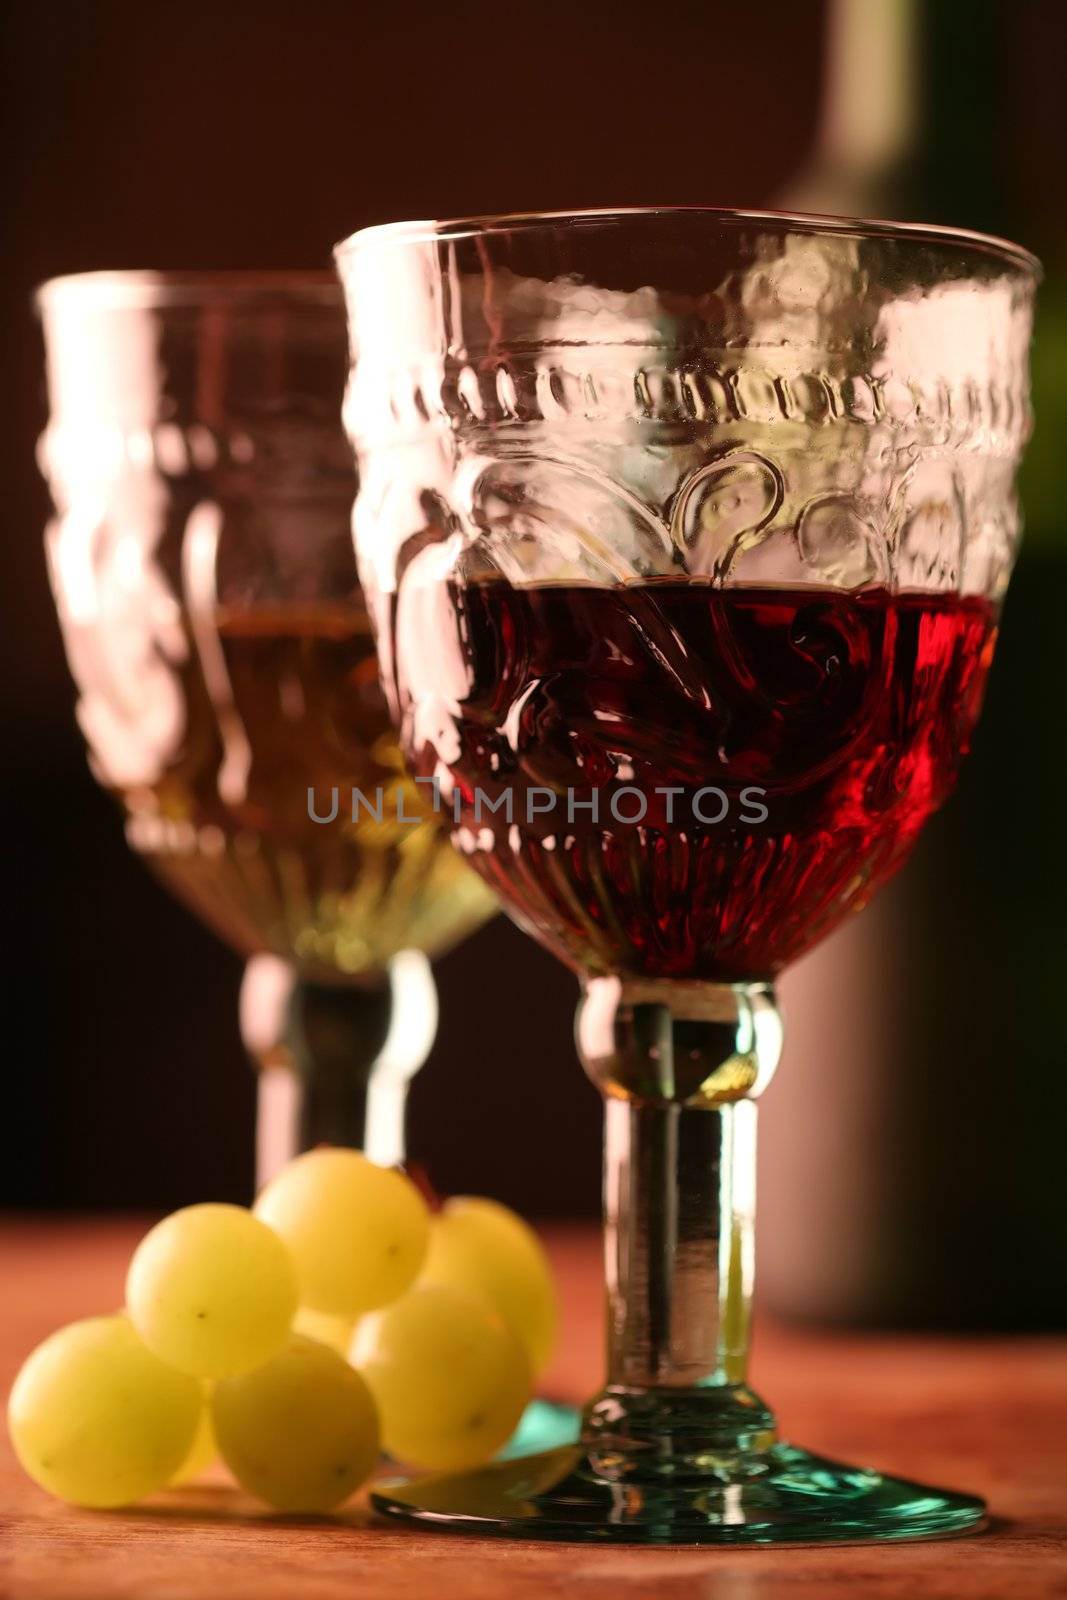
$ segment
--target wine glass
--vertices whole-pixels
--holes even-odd
[[[58,512],[46,535],[49,568],[94,773],[122,804],[128,841],[179,898],[248,960],[241,999],[242,1036],[261,1067],[257,1173],[260,1184],[298,1150],[322,1141],[360,1146],[386,1166],[403,1160],[405,1091],[433,1042],[437,1005],[428,959],[460,940],[495,910],[492,896],[451,850],[430,805],[406,775],[379,683],[369,622],[358,586],[350,526],[354,471],[339,415],[346,362],[341,290],[332,274],[192,274],[117,272],[57,278],[40,289],[51,412],[40,455]]]
[[[369,228],[338,248],[354,351],[345,411],[361,474],[353,526],[391,704],[414,772],[437,783],[456,844],[521,925],[579,975],[576,1041],[585,1070],[604,1094],[608,1381],[586,1408],[581,1444],[479,1472],[383,1486],[374,1503],[398,1518],[527,1537],[724,1544],[905,1538],[965,1531],[983,1520],[980,1500],[822,1459],[778,1439],[775,1416],[746,1380],[752,1286],[756,1103],[780,1056],[775,975],[866,902],[905,858],[924,821],[949,793],[979,711],[1019,527],[1012,481],[1028,428],[1027,355],[1037,263],[1014,245],[954,230],[696,208],[518,216]]]

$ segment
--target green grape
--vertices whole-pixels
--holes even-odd
[[[304,1335],[328,1346],[346,1359],[353,1333],[354,1323],[352,1318],[338,1316],[303,1306],[298,1309],[293,1325],[293,1331]]]
[[[288,1245],[297,1266],[301,1305],[350,1319],[399,1297],[413,1283],[425,1256],[429,1222],[426,1204],[412,1182],[398,1171],[377,1166],[357,1151],[323,1146],[299,1156],[265,1187],[255,1203],[255,1214],[275,1229]]]
[[[26,1360],[12,1388],[8,1409],[9,1431],[16,1455],[28,1474],[43,1488],[65,1500],[88,1507],[111,1508],[129,1504],[165,1486],[188,1453],[201,1409],[201,1389],[194,1379],[167,1366],[144,1346],[128,1318],[122,1314],[89,1318],[64,1327],[45,1340]]]
[[[431,1223],[430,1243],[421,1278],[481,1293],[512,1326],[525,1345],[535,1376],[544,1370],[555,1343],[557,1316],[555,1291],[548,1259],[535,1233],[514,1211],[490,1199],[458,1196],[448,1201]]]
[[[280,1511],[298,1513],[327,1512],[340,1504],[367,1478],[375,1466],[379,1451],[379,1425],[374,1403],[365,1382],[334,1350],[299,1334],[290,1335],[286,1348],[254,1371],[217,1383],[212,1404],[215,1432],[222,1457],[242,1486]]]
[[[297,1305],[296,1273],[291,1258],[276,1233],[242,1207],[220,1204],[201,1204],[177,1211],[153,1228],[139,1244],[130,1263],[126,1284],[127,1310],[140,1336],[154,1353],[179,1370],[200,1377],[227,1377],[261,1364],[284,1345]]]
[[[378,1406],[384,1447],[390,1454],[413,1465],[435,1470],[468,1468],[488,1460],[510,1437],[530,1397],[533,1379],[525,1349],[511,1327],[484,1299],[441,1283],[418,1283],[405,1297],[359,1321],[349,1357],[365,1378]]]
[[[218,1449],[211,1421],[211,1385],[203,1383],[201,1407],[197,1428],[186,1456],[177,1471],[169,1481],[172,1486],[182,1486],[196,1480],[218,1459]]]

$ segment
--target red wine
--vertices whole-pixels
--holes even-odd
[[[420,686],[418,663],[428,659],[425,641],[398,639],[398,659],[417,663],[407,677],[406,741],[417,772],[450,775],[454,838],[522,925],[565,962],[582,970],[666,978],[735,981],[765,978],[799,956],[869,897],[901,864],[927,817],[948,795],[977,717],[996,638],[995,611],[982,599],[952,595],[713,587],[696,582],[662,580],[614,588],[569,585],[515,588],[500,580],[449,587],[451,617],[466,673],[466,694],[443,701],[431,673]],[[440,660],[456,650],[456,639],[441,639]]]

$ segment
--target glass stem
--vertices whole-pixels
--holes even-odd
[[[380,1165],[399,1165],[405,1158],[405,1120],[408,1084],[427,1056],[437,1029],[436,992],[428,962],[420,952],[404,951],[392,961],[386,981],[373,986],[315,984],[299,977],[291,965],[271,956],[254,957],[248,964],[241,996],[241,1025],[244,1042],[260,1069],[257,1138],[257,1188],[297,1153],[323,1143],[359,1148]]]
[[[376,1058],[371,1063],[367,1084],[363,1149],[370,1159],[383,1166],[402,1165],[406,1158],[406,1110],[410,1081],[426,1061],[436,1036],[438,1017],[437,992],[429,961],[421,951],[409,950],[400,952],[389,965],[391,1008],[388,1031]]]
[[[605,1094],[605,1260],[608,1307],[607,1385],[586,1411],[584,1436],[600,1470],[624,1474],[676,1474],[766,1450],[775,1438],[774,1417],[746,1384],[754,1257],[756,1097],[771,1076],[780,1048],[780,1025],[772,991],[767,985],[644,984],[609,978],[589,981],[578,1009],[577,1039],[585,1069]]]
[[[632,1386],[680,1386],[745,1383],[754,1255],[753,1244],[756,1105],[747,1100],[709,1111],[607,1098],[605,1128],[605,1262],[608,1303],[608,1383]]]

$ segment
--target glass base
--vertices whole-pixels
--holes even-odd
[[[870,1542],[958,1535],[978,1530],[985,1521],[985,1503],[973,1496],[926,1487],[869,1470],[849,1467],[781,1443],[731,1473],[683,1476],[673,1482],[619,1481],[602,1474],[581,1446],[563,1447],[518,1459],[496,1462],[478,1470],[380,1484],[370,1496],[376,1509],[389,1517],[442,1529],[496,1536],[582,1542],[742,1545]]]
[[[529,1403],[513,1435],[497,1456],[496,1460],[509,1460],[576,1444],[581,1433],[581,1413],[576,1407],[536,1397]]]

